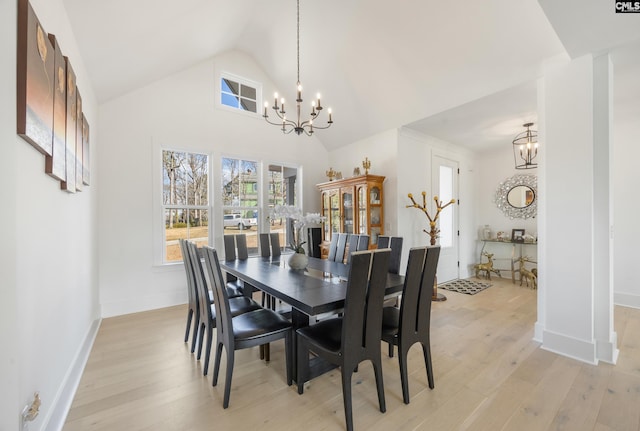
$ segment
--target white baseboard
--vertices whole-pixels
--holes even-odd
[[[43,429],[46,431],[61,431],[72,403],[84,370],[101,323],[101,319],[97,319],[92,322],[84,341],[77,352],[64,378],[61,386],[54,399],[52,407],[44,421]]]
[[[614,304],[622,306],[640,309],[640,295],[627,293],[618,293],[614,292]]]
[[[546,330],[543,331],[541,348],[552,352],[578,360],[593,365],[597,365],[598,361],[596,354],[596,346],[595,341],[587,341],[578,339]]]

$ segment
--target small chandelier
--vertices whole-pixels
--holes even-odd
[[[537,131],[529,129],[535,123],[526,123],[522,125],[528,130],[517,135],[513,141],[513,146],[515,166],[516,169],[530,169],[537,168],[537,163],[533,162],[537,155],[538,149]]]
[[[294,131],[298,135],[305,133],[308,137],[314,133],[314,129],[327,129],[333,124],[331,107],[327,109],[328,113],[328,120],[323,127],[313,122],[317,120],[324,108],[321,104],[321,98],[318,92],[316,100],[311,102],[311,112],[307,120],[301,120],[302,86],[300,80],[300,27],[299,0],[297,0],[297,97],[296,101],[297,121],[286,118],[285,103],[284,97],[280,99],[280,105],[278,105],[278,93],[274,94],[274,104],[272,108],[275,113],[280,120],[279,122],[273,122],[269,120],[268,112],[268,102],[264,102],[264,112],[263,116],[268,123],[274,125],[279,126],[284,134],[288,134]]]

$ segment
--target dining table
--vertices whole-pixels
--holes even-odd
[[[291,306],[291,318],[294,332],[299,328],[309,325],[312,318],[331,312],[338,312],[343,309],[348,284],[349,264],[310,257],[306,268],[302,270],[291,269],[288,264],[288,255],[284,254],[276,257],[251,257],[242,260],[238,259],[220,262],[220,266],[223,271]],[[398,274],[388,273],[385,293],[385,297],[397,296],[402,292],[404,277]],[[319,375],[327,370],[320,364],[311,364],[311,376]],[[294,381],[296,378],[297,363],[294,337]]]

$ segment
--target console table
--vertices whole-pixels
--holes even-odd
[[[487,247],[491,250],[502,246],[494,246],[494,244],[501,245],[507,245],[511,246],[511,254],[509,258],[494,258],[494,262],[497,260],[503,260],[508,259],[510,262],[510,268],[505,268],[495,267],[495,262],[494,265],[495,269],[499,271],[510,271],[513,284],[516,280],[515,274],[519,272],[519,268],[516,268],[515,264],[523,255],[523,248],[530,246],[537,247],[537,242],[528,242],[505,240],[489,239],[491,240],[481,239],[482,247],[479,256],[480,257],[479,262],[482,262],[482,256]],[[532,263],[537,263],[536,260],[531,260]],[[537,248],[534,253],[537,255]]]

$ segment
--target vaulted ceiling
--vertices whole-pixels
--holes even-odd
[[[447,139],[470,143],[464,136],[478,136],[481,128],[491,142],[492,130],[516,129],[535,116],[535,91],[532,83],[539,75],[542,61],[558,55],[577,56],[640,39],[640,25],[636,14],[623,16],[613,13],[613,3],[600,0],[577,1],[525,0],[463,0],[448,2],[432,0],[406,0],[395,2],[379,0],[300,0],[301,38],[301,78],[306,88],[322,90],[324,101],[333,107],[335,123],[332,128],[316,135],[330,151],[388,129],[406,126]],[[109,0],[65,0],[65,6],[99,102],[104,102],[229,50],[240,50],[251,56],[291,101],[296,79],[296,0]],[[587,31],[581,23],[591,26]]]

